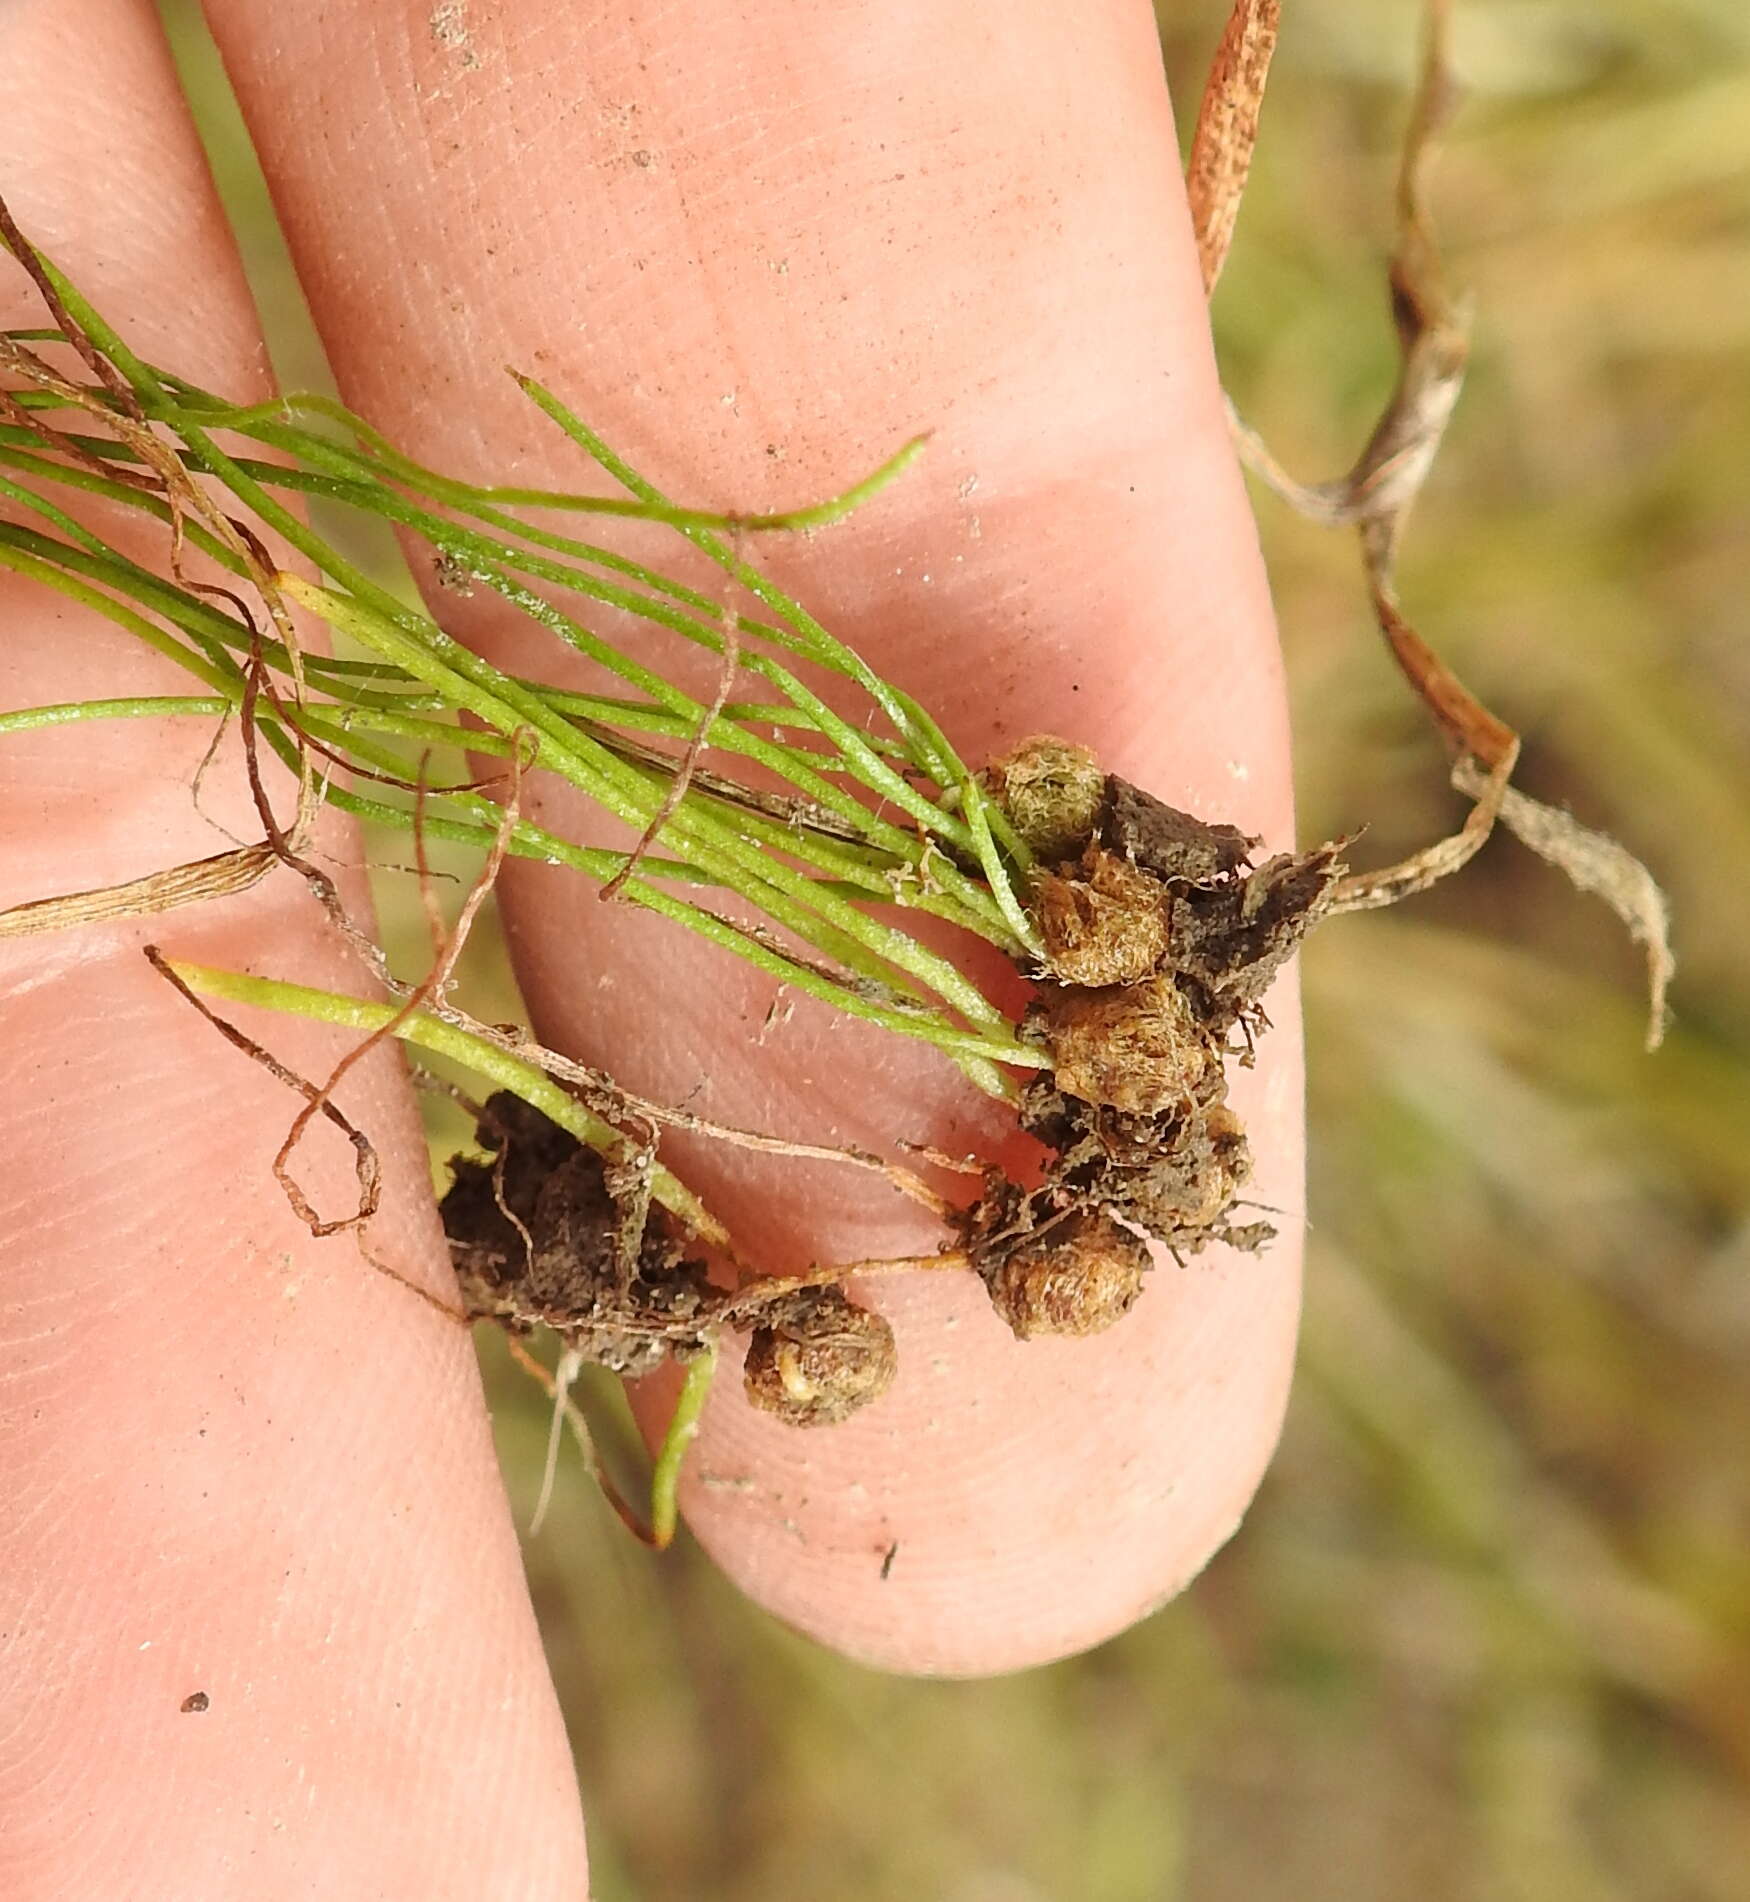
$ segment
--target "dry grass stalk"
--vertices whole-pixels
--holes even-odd
[[[1664,896],[1646,868],[1618,843],[1508,786],[1519,755],[1519,735],[1472,694],[1412,626],[1401,608],[1394,580],[1403,527],[1438,453],[1462,387],[1469,354],[1468,313],[1447,287],[1427,208],[1428,173],[1459,93],[1448,57],[1450,0],[1430,0],[1422,75],[1402,154],[1396,194],[1398,238],[1388,277],[1400,356],[1397,383],[1370,438],[1347,476],[1313,486],[1295,481],[1235,414],[1231,417],[1243,460],[1279,494],[1310,519],[1358,528],[1367,585],[1379,627],[1400,667],[1455,754],[1454,784],[1475,802],[1460,830],[1391,867],[1343,877],[1328,897],[1329,914],[1382,907],[1421,892],[1464,866],[1486,842],[1498,819],[1581,889],[1603,897],[1646,953],[1649,979],[1648,1050],[1656,1048],[1664,1034],[1667,989],[1674,968]]]

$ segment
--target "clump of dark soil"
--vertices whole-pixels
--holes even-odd
[[[1262,997],[1322,910],[1342,869],[1337,845],[1251,863],[1257,840],[1171,807],[1116,776],[1098,774],[1091,755],[1054,739],[1028,742],[987,772],[985,783],[1041,857],[1030,897],[1048,959],[1025,1028],[1049,1049],[1053,1065],[1024,1090],[1019,1119],[1047,1152],[1038,1182],[1029,1187],[994,1169],[961,1224],[966,1250],[1016,1334],[1091,1332],[1112,1322],[1134,1302],[1148,1258],[1144,1235],[1185,1257],[1216,1241],[1256,1251],[1274,1234],[1268,1222],[1232,1219],[1252,1167],[1245,1132],[1227,1102],[1227,1061],[1250,1064],[1254,1038],[1268,1028]]]
[[[486,1102],[475,1132],[490,1161],[458,1155],[441,1212],[466,1310],[472,1319],[491,1319],[517,1333],[548,1327],[585,1359],[632,1378],[647,1375],[669,1358],[688,1360],[728,1326],[752,1331],[744,1381],[753,1404],[796,1425],[835,1424],[886,1392],[898,1364],[893,1332],[884,1318],[851,1302],[839,1288],[772,1281],[730,1290],[712,1284],[704,1261],[689,1257],[674,1218],[641,1197],[616,1198],[614,1177],[601,1155],[517,1095],[499,1092]]]
[[[671,1355],[700,1351],[718,1299],[702,1261],[688,1258],[676,1226],[660,1207],[632,1214],[615,1201],[602,1157],[521,1098],[503,1091],[487,1100],[476,1135],[493,1160],[453,1159],[453,1184],[441,1203],[441,1213],[465,1305],[472,1318],[491,1318],[520,1333],[545,1324],[590,1360],[631,1376],[646,1374]]]

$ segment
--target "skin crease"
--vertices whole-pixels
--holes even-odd
[[[478,477],[581,486],[578,458],[499,373],[509,361],[547,381],[673,494],[754,511],[831,494],[921,427],[934,432],[923,465],[859,516],[822,536],[754,551],[830,625],[927,702],[974,761],[1038,729],[1061,730],[1163,796],[1287,844],[1292,832],[1279,666],[1252,526],[1223,424],[1148,8],[862,4],[549,6],[222,2],[210,11],[346,396],[417,455]],[[7,948],[0,969],[11,1105],[55,1104],[56,1143],[9,1213],[0,1402],[24,1445],[22,1501],[0,1552],[7,1602],[24,1604],[0,1753],[0,1892],[38,1897],[103,1889],[68,1862],[74,1821],[97,1869],[145,1869],[137,1894],[437,1894],[582,1892],[575,1805],[460,1330],[293,1221],[264,1169],[289,1117],[284,1101],[152,981],[123,935]],[[1257,1151],[1257,1197],[1291,1215],[1269,1257],[1165,1266],[1122,1327],[1096,1341],[1015,1343],[964,1281],[880,1276],[862,1284],[899,1330],[902,1378],[881,1404],[831,1433],[801,1434],[753,1414],[721,1379],[683,1497],[690,1525],[758,1600],[829,1643],[888,1668],[968,1673],[1022,1667],[1099,1642],[1185,1583],[1234,1528],[1277,1438],[1298,1305],[1299,1075],[1294,1003],[1279,992],[1258,1068],[1235,1087]],[[770,985],[667,927],[526,866],[502,891],[520,975],[541,1033],[649,1091],[725,1119],[813,1139],[990,1147],[1001,1118],[942,1060],[799,1003],[768,1025]],[[0,12],[0,178],[17,211],[139,342],[231,390],[259,383],[247,309],[142,2],[18,0]],[[72,729],[5,756],[32,796],[10,806],[0,865],[31,896],[218,849],[187,803],[188,735],[146,739],[155,794],[121,822],[83,791],[104,743]],[[859,1175],[676,1144],[675,1161],[770,1266],[930,1247],[936,1234]],[[275,974],[353,981],[293,884],[156,929],[190,955],[247,959],[271,916]],[[356,1098],[396,1171],[398,1266],[439,1274],[415,1128],[385,1063]],[[55,611],[20,590],[14,705],[94,691]],[[438,595],[447,623],[501,657],[519,646],[476,602]],[[115,1196],[109,1151],[141,1148],[135,1104],[158,1093],[151,1167]],[[276,1025],[275,1048],[310,1069],[334,1046]],[[132,1754],[98,1765],[79,1749],[98,1726]],[[175,1709],[198,1686],[215,1700],[198,1719]],[[221,1734],[222,1687],[249,1716]],[[159,1640],[139,1661],[142,1605]]]

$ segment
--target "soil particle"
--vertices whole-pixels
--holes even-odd
[[[489,1160],[458,1156],[441,1210],[463,1298],[472,1318],[492,1318],[516,1333],[547,1325],[588,1360],[634,1378],[650,1373],[667,1358],[695,1355],[724,1324],[751,1326],[745,1385],[753,1404],[795,1425],[836,1424],[887,1391],[897,1367],[893,1332],[882,1316],[854,1304],[835,1286],[782,1288],[765,1297],[756,1282],[732,1295],[709,1284],[705,1263],[687,1257],[675,1223],[639,1189],[649,1179],[631,1162],[609,1162],[514,1094],[499,1093],[485,1104],[476,1135]]]
[[[471,1316],[493,1318],[516,1332],[547,1324],[589,1359],[634,1377],[649,1372],[670,1354],[699,1350],[714,1302],[703,1262],[687,1259],[675,1226],[660,1207],[636,1211],[610,1193],[610,1172],[600,1156],[519,1097],[502,1091],[486,1103],[476,1134],[494,1160],[454,1159],[454,1182],[440,1207],[464,1301]]]
[[[1339,844],[1332,843],[1303,855],[1278,855],[1245,876],[1210,889],[1192,891],[1174,898],[1169,932],[1172,963],[1183,985],[1198,993],[1204,1019],[1221,1036],[1238,1020],[1257,1010],[1266,991],[1321,914],[1330,889],[1343,871]]]
[[[1064,1095],[1043,1081],[1028,1091],[1022,1103],[1022,1125],[1053,1151],[1047,1187],[1059,1197],[1084,1201],[1095,1197],[1182,1253],[1195,1252],[1213,1238],[1232,1240],[1222,1220],[1252,1172],[1249,1146],[1238,1117],[1222,1103],[1188,1105],[1180,1115],[1138,1116]]]
[[[1229,824],[1211,824],[1170,806],[1115,775],[1106,780],[1105,798],[1099,821],[1100,836],[1107,847],[1163,882],[1207,885],[1235,876],[1247,866],[1251,850],[1259,843]]]

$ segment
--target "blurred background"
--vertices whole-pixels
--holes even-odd
[[[1408,613],[1465,679],[1527,737],[1521,784],[1619,836],[1652,865],[1674,900],[1680,970],[1666,1049],[1643,1056],[1641,964],[1604,910],[1502,836],[1462,879],[1395,912],[1347,919],[1315,938],[1305,960],[1311,1043],[1311,1251],[1302,1367],[1282,1452],[1242,1532],[1186,1598],[1089,1656],[999,1683],[916,1683],[876,1676],[789,1634],[735,1594],[687,1547],[653,1562],[570,1469],[527,1562],[589,1802],[597,1902],[1327,1902],[1689,1902],[1729,1902],[1750,1874],[1750,629],[1750,13],[1739,0],[1459,0],[1455,46],[1468,97],[1439,167],[1435,206],[1453,280],[1476,296],[1476,353],[1465,400],[1409,533],[1400,580]],[[1288,8],[1256,169],[1214,315],[1228,388],[1289,467],[1309,479],[1345,469],[1372,424],[1395,361],[1383,290],[1393,172],[1419,35],[1414,0],[1302,0]],[[1372,632],[1352,543],[1258,497],[1293,685],[1305,840],[1368,825],[1365,861],[1384,864],[1453,825],[1441,751]],[[325,380],[240,127],[190,0],[162,1],[290,385]],[[483,1340],[518,1520],[529,1520],[548,1426],[544,1402]],[[1227,0],[1162,0],[1164,54],[1187,133]],[[501,956],[481,942],[476,977],[505,985]]]

